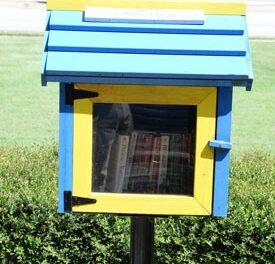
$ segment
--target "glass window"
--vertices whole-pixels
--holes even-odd
[[[174,105],[139,104],[93,103],[93,129],[92,192],[163,194],[178,194],[193,195],[195,152],[196,118],[196,106]]]

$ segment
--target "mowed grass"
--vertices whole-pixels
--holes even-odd
[[[5,146],[19,145],[28,146],[43,142],[57,142],[58,134],[58,84],[51,84],[45,88],[40,86],[40,66],[42,50],[42,36],[12,36],[0,35],[0,102],[1,106],[0,125],[0,145]],[[262,149],[270,152],[275,156],[275,42],[265,41],[256,41],[252,40],[251,44],[254,74],[255,79],[252,91],[248,92],[243,88],[234,88],[232,134],[233,154],[237,155],[248,150],[252,147]]]
[[[57,141],[58,119],[58,85],[50,85],[46,88],[40,86],[40,65],[42,50],[42,36],[10,36],[0,35],[0,103],[1,107],[0,124],[0,145],[10,146],[15,144],[18,145],[28,146],[36,143],[53,141]]]
[[[241,88],[235,88],[233,101],[232,138],[233,147],[232,152],[237,155],[247,151],[252,147],[270,152],[275,156],[275,41],[259,41],[255,40],[251,41],[252,59],[253,63],[254,81],[252,91],[248,92]]]

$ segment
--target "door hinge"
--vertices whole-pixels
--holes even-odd
[[[97,202],[97,200],[92,198],[80,197],[76,196],[72,196],[72,192],[70,191],[64,191],[64,211],[67,212],[71,212],[73,206],[78,206],[82,205],[93,204]]]
[[[84,90],[74,89],[74,84],[72,83],[65,85],[65,103],[68,105],[73,105],[74,100],[79,99],[94,98],[99,96],[99,94],[98,92],[88,91]]]

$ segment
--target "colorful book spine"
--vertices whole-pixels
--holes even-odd
[[[131,175],[131,171],[133,166],[134,158],[136,147],[137,142],[138,132],[135,131],[131,133],[131,135],[130,139],[128,152],[127,159],[125,174],[125,179],[123,185],[123,190],[126,191],[127,191],[128,187],[129,179]]]
[[[194,153],[195,149],[194,144],[195,146],[194,139],[191,132],[187,132],[183,134],[183,145],[182,143],[183,151],[182,171],[183,179],[183,192],[186,194],[191,194],[193,193],[194,175]]]
[[[159,169],[158,182],[158,192],[163,192],[164,187],[167,175],[168,156],[169,144],[169,136],[167,135],[163,135],[161,136],[160,153]]]
[[[173,152],[174,157],[173,170],[173,185],[172,192],[174,193],[178,193],[178,194],[183,192],[183,184],[182,165],[182,136],[180,135],[175,135],[174,150],[174,154]]]
[[[141,158],[140,169],[140,175],[146,176],[149,180],[149,173],[151,160],[152,150],[154,140],[154,136],[151,134],[145,134],[144,138],[143,147],[143,153],[141,154],[142,160]]]
[[[144,150],[143,141],[144,143],[144,138],[145,134],[139,132],[137,136],[136,144],[134,154],[131,170],[131,178],[133,177],[140,176],[139,172],[140,170],[140,164],[142,160],[142,155]]]
[[[161,136],[155,136],[154,141],[153,147],[152,150],[152,157],[151,161],[149,174],[150,176],[150,180],[153,181],[157,181],[158,177],[159,170],[160,158],[160,154],[161,140]]]
[[[105,191],[116,192],[122,192],[123,185],[125,174],[125,172],[127,157],[129,141],[129,136],[127,135],[116,135],[116,138],[113,144],[110,156],[108,171],[107,190]]]
[[[157,192],[159,170],[160,158],[160,152],[161,140],[161,136],[155,136],[152,150],[151,160],[149,174],[149,182],[148,191],[153,193]]]
[[[156,134],[146,131],[133,131],[130,136],[124,136],[120,135],[116,141],[114,149],[112,152],[112,163],[118,163],[118,166],[113,165],[110,170],[114,178],[112,191],[117,192],[142,193],[188,194],[192,193],[194,176],[194,164],[190,158],[192,152],[194,148],[192,141],[192,134],[188,132],[181,134]]]

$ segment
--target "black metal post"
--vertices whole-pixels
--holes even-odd
[[[131,241],[130,264],[153,264],[154,246],[154,217],[138,216],[132,216],[131,219]]]

